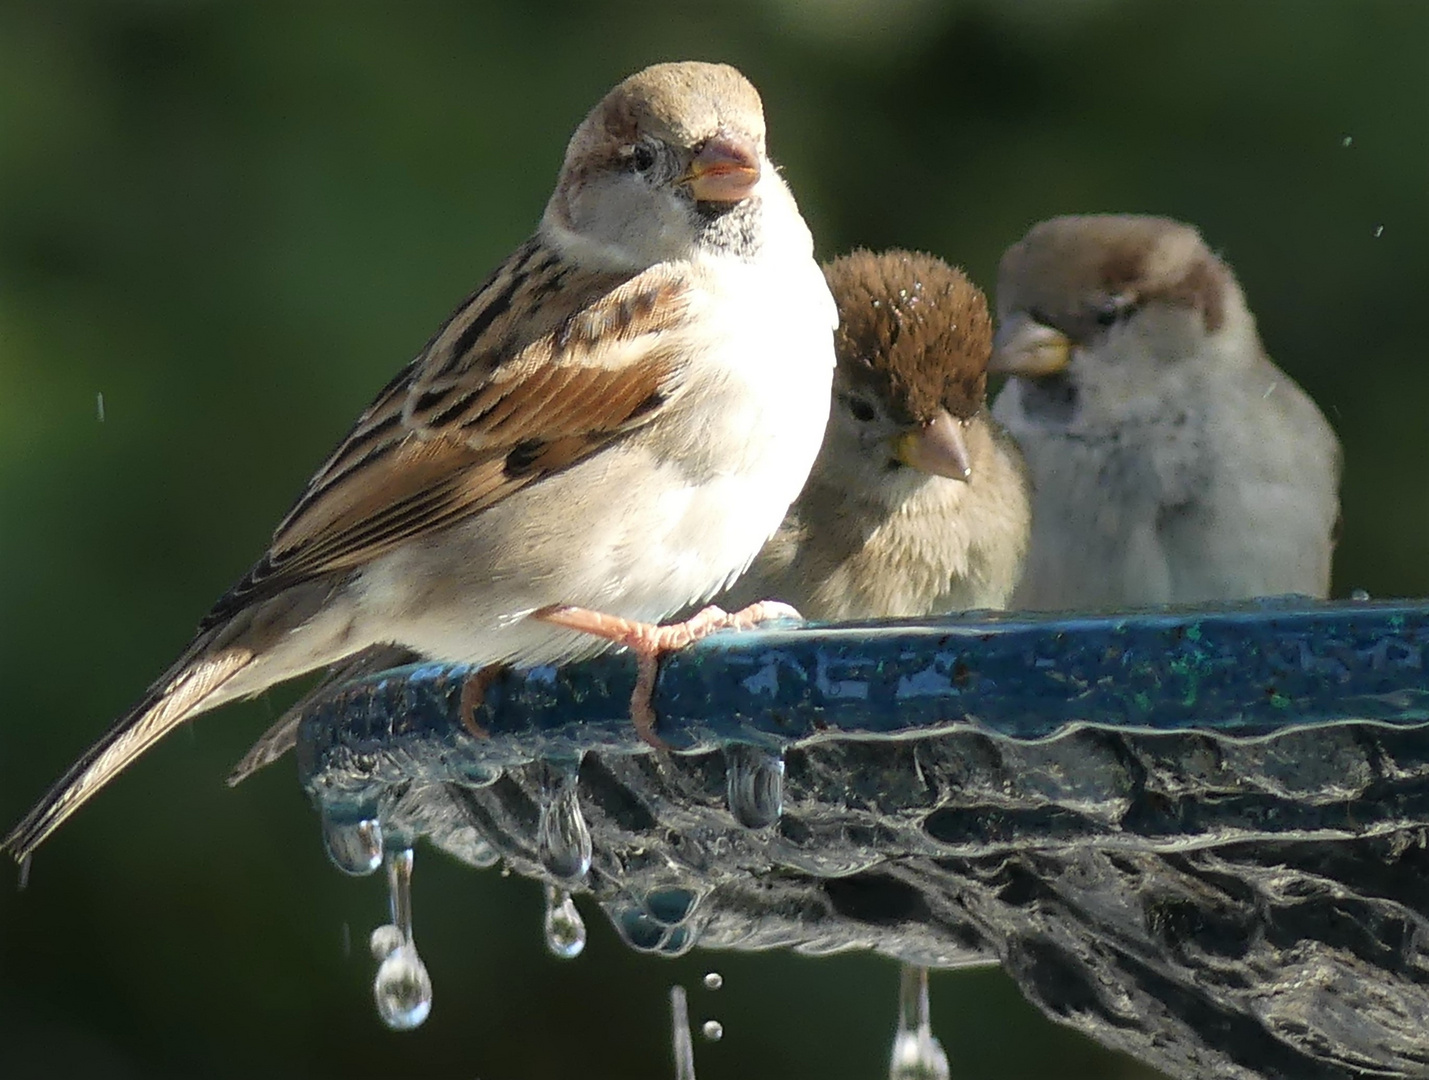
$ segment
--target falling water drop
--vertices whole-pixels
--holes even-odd
[[[702,1026],[702,1033],[705,1039],[712,1041],[719,1041],[723,1035],[723,1028],[720,1022],[716,1020],[707,1020]]]
[[[411,885],[413,854],[409,847],[388,853],[385,859],[389,888],[389,902],[392,924],[375,929],[370,942],[375,958],[381,954],[381,962],[374,981],[373,992],[378,1011],[384,1023],[393,1030],[410,1030],[422,1024],[430,1012],[433,997],[430,977],[416,950],[412,926]]]
[[[904,963],[900,976],[899,1018],[889,1065],[889,1080],[949,1080],[950,1069],[947,1057],[940,1043],[931,1033],[927,968]]]
[[[1341,141],[1341,146],[1344,148],[1350,148],[1353,144],[1353,137],[1350,135],[1345,135]]]
[[[373,873],[383,861],[383,839],[381,823],[375,817],[362,813],[351,813],[324,807],[322,814],[322,830],[323,842],[330,861],[342,872],[356,877]]]
[[[1385,226],[1382,223],[1375,226],[1372,234],[1374,238],[1379,238],[1383,235]]]
[[[675,1080],[695,1080],[693,1053],[693,1042],[690,1031],[686,995],[683,988],[677,985],[671,988],[670,994],[672,1017],[672,1040],[675,1068]]]
[[[735,745],[726,748],[727,798],[730,811],[740,824],[751,829],[764,828],[776,822],[782,813],[785,764],[781,753],[750,745]]]
[[[587,937],[586,928],[569,892],[547,884],[546,889],[546,908],[544,920],[544,931],[547,948],[555,956],[561,959],[573,959],[583,951]]]
[[[703,978],[703,983],[706,988],[710,990],[719,990],[723,985],[723,978],[721,974],[717,972],[709,972]]]
[[[581,879],[589,871],[592,854],[592,840],[578,801],[578,768],[547,765],[542,785],[543,793],[538,830],[539,858],[544,868],[559,880],[573,881]]]
[[[370,937],[369,946],[374,959],[382,962],[405,943],[405,938],[402,932],[397,926],[390,924],[384,924],[374,929]]]

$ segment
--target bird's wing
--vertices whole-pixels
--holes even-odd
[[[413,363],[379,394],[278,526],[267,554],[218,603],[202,625],[207,629],[252,603],[318,576],[361,566],[395,547],[476,514],[514,492],[591,455],[616,438],[656,417],[682,389],[688,356],[680,332],[691,317],[689,276],[666,264],[634,275],[586,271],[562,261],[534,240],[517,251],[448,321]]]

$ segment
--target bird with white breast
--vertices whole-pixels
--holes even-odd
[[[92,746],[3,842],[20,859],[153,743],[186,719],[295,676],[390,646],[443,662],[526,666],[575,660],[610,646],[583,631],[588,611],[613,616],[646,661],[691,633],[662,634],[646,626],[718,593],[748,566],[800,490],[820,445],[828,413],[836,313],[795,201],[766,154],[763,108],[756,89],[731,66],[675,62],[647,68],[612,88],[577,128],[539,227],[449,319],[366,410],[279,525],[267,552],[206,616],[194,640],[133,708]],[[695,632],[729,621],[706,617]]]

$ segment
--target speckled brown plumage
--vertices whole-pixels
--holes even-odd
[[[908,421],[925,422],[943,408],[960,419],[973,416],[984,406],[987,362],[991,351],[992,325],[985,297],[961,271],[930,255],[901,251],[879,254],[860,249],[827,264],[824,271],[839,308],[840,323],[835,340],[840,372],[854,382],[866,383]]]

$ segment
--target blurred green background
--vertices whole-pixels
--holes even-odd
[[[1429,5],[1413,0],[1158,3],[1141,0],[812,0],[687,4],[4,2],[0,21],[0,818],[7,825],[182,646],[200,615],[262,549],[272,524],[350,421],[455,303],[536,224],[571,129],[611,83],[654,60],[698,57],[737,63],[764,92],[772,143],[826,257],[854,245],[927,248],[989,283],[1000,251],[1039,218],[1066,211],[1156,211],[1196,222],[1239,272],[1271,354],[1316,397],[1343,437],[1347,458],[1336,592],[1429,595],[1425,319],[1429,258]],[[385,917],[382,883],[344,879],[326,865],[313,816],[286,761],[234,792],[221,785],[228,767],[289,697],[228,709],[173,737],[94,802],[40,853],[27,892],[0,887],[0,1073],[7,1077],[447,1077],[670,1076],[666,990],[677,979],[690,988],[693,1017],[722,1020],[724,1041],[697,1044],[699,1076],[886,1076],[897,972],[871,957],[693,956],[669,963],[628,955],[595,911],[586,955],[571,964],[544,955],[538,887],[417,853],[417,934],[437,987],[432,1019],[414,1035],[386,1033],[372,1009],[365,933]],[[1149,1073],[1041,1018],[997,972],[935,976],[934,1020],[960,1078],[1136,1078]],[[711,967],[726,977],[718,993],[697,986]]]

